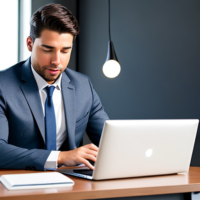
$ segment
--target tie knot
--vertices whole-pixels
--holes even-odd
[[[53,93],[53,92],[55,88],[54,86],[50,86],[49,88],[47,85],[46,89],[48,98],[49,97],[52,97]]]

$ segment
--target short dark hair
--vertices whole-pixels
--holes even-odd
[[[54,31],[61,33],[71,33],[74,37],[74,41],[79,32],[80,32],[77,19],[74,16],[71,11],[64,6],[63,6],[59,4],[48,4],[44,6],[39,8],[32,16],[30,22],[30,36],[32,39],[34,44],[35,39],[40,37],[43,30],[46,29]]]

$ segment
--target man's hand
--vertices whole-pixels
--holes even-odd
[[[90,169],[94,170],[94,168],[90,163],[88,160],[90,160],[96,162],[96,159],[98,151],[99,148],[93,144],[92,143],[87,145],[86,145],[70,151],[63,151],[59,153],[58,160],[58,165],[74,166],[82,163],[89,167]]]

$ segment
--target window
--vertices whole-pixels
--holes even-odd
[[[0,70],[6,69],[7,68],[17,63],[18,61],[18,0],[7,0],[5,1],[0,1],[0,51]]]
[[[3,70],[19,62],[20,61],[26,60],[31,54],[28,50],[26,44],[26,38],[29,36],[30,32],[30,26],[29,24],[31,16],[31,5],[32,1],[30,0],[8,0],[4,1],[0,1],[0,56],[0,70]]]
[[[20,34],[19,41],[19,61],[22,61],[28,59],[31,54],[31,52],[29,52],[27,48],[26,41],[27,38],[30,34],[30,27],[31,9],[31,0],[20,0],[20,14],[19,19],[20,17],[19,30]]]

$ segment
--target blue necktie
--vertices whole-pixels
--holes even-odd
[[[47,96],[45,104],[45,118],[46,136],[46,149],[49,150],[56,150],[56,123],[55,116],[54,107],[52,99],[53,92],[55,88],[54,86],[49,87],[47,86],[46,88]]]

